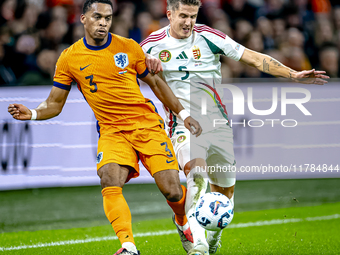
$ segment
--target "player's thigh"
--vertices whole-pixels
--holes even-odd
[[[236,182],[236,166],[233,164],[222,158],[221,154],[215,154],[215,155],[208,158],[207,163],[206,173],[208,177],[210,183],[215,185],[219,187],[226,188],[234,186]]]
[[[214,161],[213,163],[218,164],[235,164],[235,159],[233,145],[233,132],[231,128],[227,127],[223,128],[220,128],[215,130],[211,132],[209,132],[207,139],[209,140],[209,144],[208,157],[207,161],[211,160],[210,157],[212,157]]]
[[[165,171],[160,171],[156,172],[153,176],[158,187],[161,192],[166,198],[168,200],[174,202],[179,201],[183,196],[183,194],[181,186],[179,177],[178,170],[163,170]]]
[[[235,185],[236,179],[236,163],[234,155],[233,144],[233,136],[231,128],[222,128],[224,129],[219,129],[212,132],[209,139],[210,143],[207,161],[208,169],[207,173],[209,178],[210,183],[214,184],[220,187],[230,187]]]
[[[134,148],[138,151],[140,160],[153,177],[155,173],[166,170],[173,169],[178,171],[178,164],[173,147],[170,140],[167,136],[165,130],[157,126],[156,127],[140,130],[140,134],[136,134],[136,138],[133,143]]]
[[[195,159],[203,159],[205,160],[207,156],[207,145],[205,141],[199,137],[192,136],[188,130],[184,130],[182,131],[176,132],[171,139],[179,165],[181,170],[185,170],[185,165]]]
[[[97,170],[101,169],[103,166],[110,165],[102,169],[108,169],[114,168],[114,169],[118,168],[108,164],[116,164],[122,166],[129,169],[129,173],[127,177],[126,182],[130,179],[138,176],[139,174],[138,156],[136,152],[133,148],[131,144],[126,138],[125,134],[122,132],[118,132],[114,133],[108,134],[100,136],[98,143],[97,156]]]

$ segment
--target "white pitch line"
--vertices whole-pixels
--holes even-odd
[[[96,242],[112,240],[116,240],[119,239],[115,236],[107,236],[105,237],[100,237],[83,239],[54,242],[48,243],[41,243],[34,245],[27,245],[11,247],[5,248],[7,247],[0,247],[0,251],[4,251],[17,250],[35,248],[41,248],[55,246],[59,246],[77,244],[81,244],[85,243]],[[178,230],[169,230],[167,231],[152,232],[140,233],[134,234],[134,237],[158,236],[164,235],[175,234],[176,234]]]
[[[273,225],[278,225],[283,224],[300,222],[307,221],[320,221],[325,220],[340,219],[340,214],[335,214],[333,215],[321,216],[313,217],[290,219],[276,219],[268,221],[262,221],[243,223],[232,224],[227,228],[236,228],[255,227]],[[82,239],[62,241],[47,243],[40,243],[33,245],[27,245],[7,247],[0,247],[0,251],[6,251],[27,249],[34,248],[43,248],[47,247],[68,245],[79,244],[94,242],[106,241],[111,240],[115,240],[119,239],[115,236],[104,236],[106,237],[101,237]],[[134,237],[161,236],[164,235],[176,234],[178,230],[168,230],[166,231],[150,232],[140,233],[134,234]]]

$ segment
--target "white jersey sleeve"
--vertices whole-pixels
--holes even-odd
[[[209,46],[213,54],[219,54],[224,55],[236,61],[239,61],[242,56],[245,49],[246,48],[233,40],[231,38],[220,31],[209,27],[205,25],[198,25],[198,23],[195,27],[195,31],[203,38]]]

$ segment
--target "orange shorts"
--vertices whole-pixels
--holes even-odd
[[[157,172],[170,169],[174,169],[178,170],[178,165],[171,141],[167,136],[165,130],[158,126],[156,126],[151,128],[139,129],[131,131],[123,131],[102,135],[99,139],[97,153],[97,170],[104,165],[110,163],[116,163],[120,165],[124,165],[131,166],[135,170],[130,172],[126,182],[133,178],[139,177],[139,167],[138,163],[139,159],[152,176]]]

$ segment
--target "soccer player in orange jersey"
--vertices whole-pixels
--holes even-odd
[[[185,126],[194,134],[199,135],[202,131],[198,122],[191,118],[166,84],[157,76],[149,74],[145,64],[145,57],[141,48],[135,41],[112,34],[108,32],[112,22],[112,4],[110,0],[85,0],[81,20],[85,29],[85,37],[81,39],[63,51],[57,62],[54,80],[54,85],[48,98],[36,108],[31,110],[20,104],[9,104],[8,111],[16,120],[43,120],[55,117],[61,112],[67,98],[72,82],[76,82],[79,89],[92,109],[98,122],[98,129],[100,136],[98,143],[97,168],[101,181],[104,209],[105,213],[121,243],[122,247],[114,254],[127,255],[139,255],[133,237],[131,223],[131,214],[122,192],[122,188],[126,182],[139,175],[139,159],[154,178],[157,185],[175,214],[175,221],[178,227],[186,237],[192,240],[191,233],[184,210],[186,192],[185,187],[180,184],[178,172],[178,165],[172,145],[164,130],[164,123],[150,100],[144,98],[140,90],[136,76],[147,83],[159,99],[185,122]]]

